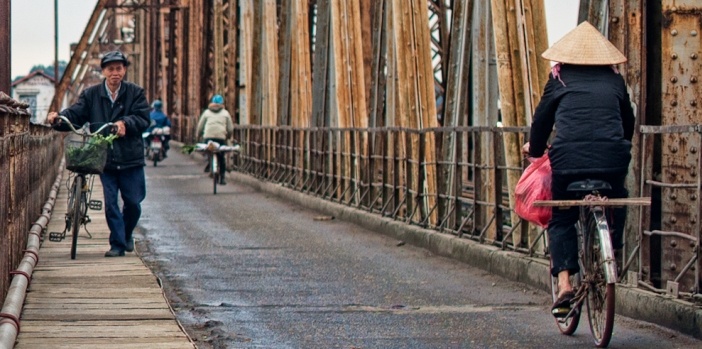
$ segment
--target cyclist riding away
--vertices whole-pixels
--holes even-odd
[[[631,158],[631,141],[634,131],[635,118],[624,79],[618,72],[616,65],[627,61],[626,57],[603,36],[597,29],[587,22],[583,22],[542,54],[544,58],[555,62],[539,104],[533,117],[529,143],[524,144],[523,151],[533,158],[544,156],[550,135],[555,125],[555,135],[548,151],[552,170],[552,200],[567,200],[575,198],[574,193],[566,191],[568,184],[582,179],[600,179],[611,184],[612,190],[602,193],[611,198],[625,198],[629,195],[624,185]],[[554,209],[548,225],[549,247],[552,265],[551,274],[558,279],[558,297],[552,307],[553,315],[567,314],[574,292],[568,276],[579,272],[577,238],[575,226],[579,216],[578,206],[565,209]],[[612,242],[615,252],[623,247],[623,232],[627,208],[614,209]]]
[[[109,149],[106,166],[100,177],[104,189],[105,213],[110,233],[110,250],[105,253],[105,257],[123,256],[134,249],[133,233],[141,214],[141,203],[146,194],[144,168],[145,164],[142,135],[149,125],[149,104],[146,99],[143,88],[133,83],[123,81],[129,62],[126,56],[121,51],[112,51],[102,55],[101,64],[104,80],[100,83],[84,90],[76,103],[59,112],[75,125],[81,126],[90,121],[91,132],[108,122],[114,122],[118,137]],[[61,131],[69,131],[68,125],[62,124],[57,117],[59,113],[52,111],[47,116],[47,121],[51,124],[58,121],[54,128]],[[124,204],[121,211],[117,200],[120,193]]]
[[[225,146],[227,141],[231,136],[233,131],[233,122],[230,114],[223,106],[224,101],[222,95],[216,95],[212,97],[211,102],[206,110],[202,114],[198,123],[197,134],[200,139],[204,139],[204,142],[212,141]],[[217,153],[219,165],[220,184],[226,184],[225,178],[226,166],[224,153]],[[204,171],[209,172],[209,162]]]

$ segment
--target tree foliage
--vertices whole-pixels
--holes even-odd
[[[33,66],[27,74],[28,75],[38,70],[43,70],[45,74],[49,76],[54,77],[54,64],[45,65],[39,64]],[[59,77],[61,77],[65,71],[68,64],[66,61],[59,61],[58,67],[59,69]],[[20,75],[15,77],[12,81],[13,83],[25,77],[27,75]]]
[[[44,65],[38,64],[40,65],[34,65],[30,70],[28,74],[30,74],[35,71],[39,70],[43,70],[48,76],[54,77],[54,64]],[[68,64],[66,61],[59,61],[58,67],[59,69],[59,77],[62,76]]]

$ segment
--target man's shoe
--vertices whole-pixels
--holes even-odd
[[[125,256],[125,252],[120,250],[114,249],[110,249],[112,250],[107,251],[104,256],[107,257],[114,257]]]
[[[218,184],[221,185],[226,185],[227,183],[223,177],[222,176]]]
[[[206,172],[210,172],[210,166],[209,162],[208,162],[205,167],[203,172],[208,173]]]
[[[126,244],[125,251],[128,252],[133,252],[134,250],[134,241],[132,240],[128,240]]]

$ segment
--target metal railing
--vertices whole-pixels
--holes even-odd
[[[0,92],[0,235],[0,248],[3,252],[0,256],[0,298],[4,299],[12,278],[11,273],[19,264],[24,254],[28,237],[28,232],[32,224],[41,213],[51,187],[57,176],[59,163],[62,158],[62,142],[49,127],[29,123],[30,115],[27,111],[27,105],[19,102]]]
[[[641,230],[635,250],[636,256],[631,255],[627,263],[639,268],[632,271],[637,275],[628,278],[639,286],[660,293],[665,293],[677,298],[681,297],[694,299],[702,303],[701,286],[702,262],[700,246],[701,232],[700,216],[702,212],[699,196],[702,192],[702,180],[700,170],[702,163],[700,156],[702,145],[702,125],[670,125],[666,126],[640,126],[641,148],[639,152],[642,164],[639,175],[640,191],[645,195],[653,197],[653,205],[650,211],[641,218]]]
[[[370,129],[309,128],[237,126],[234,137],[242,147],[241,153],[233,156],[233,165],[239,171],[270,181],[279,183],[308,194],[408,223],[499,246],[532,254],[543,254],[543,248],[538,248],[538,242],[544,243],[543,234],[515,237],[523,233],[518,219],[516,225],[512,225],[508,180],[510,176],[518,178],[523,169],[521,161],[515,166],[507,166],[502,150],[504,142],[510,137],[523,140],[528,128],[478,127],[463,127],[416,130],[394,127]],[[453,154],[442,155],[437,143],[452,143]],[[430,154],[426,149],[438,149]],[[489,152],[484,149],[498,149]]]
[[[241,152],[232,156],[230,164],[236,170],[264,180],[282,184],[294,190],[400,221],[534,256],[547,258],[548,250],[545,231],[530,225],[514,215],[510,195],[525,164],[518,162],[509,166],[505,150],[523,142],[530,130],[526,127],[460,127],[417,130],[393,127],[368,129],[340,128],[311,128],[236,126],[234,138],[241,146]],[[631,217],[626,228],[627,241],[637,241],[626,246],[625,274],[621,281],[650,290],[692,300],[700,300],[699,198],[700,188],[700,126],[642,126],[639,133],[640,145],[631,153],[640,160],[632,174],[642,196],[654,196],[652,208],[629,209]],[[689,164],[688,176],[697,180],[692,183],[664,183],[653,178],[653,168],[665,172],[668,165],[661,158],[661,137],[672,134],[681,142],[695,144],[689,151],[696,155],[696,162]],[[692,206],[684,205],[690,211],[688,223],[693,222],[686,231],[664,231],[658,227],[680,213],[668,212],[661,207],[667,204],[659,192],[688,190],[687,197]],[[665,273],[666,262],[659,255],[680,259],[672,267],[677,273]],[[666,244],[671,245],[678,250],[665,254]],[[426,149],[436,149],[430,154]]]

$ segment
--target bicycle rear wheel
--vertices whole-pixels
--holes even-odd
[[[217,155],[213,153],[212,155],[211,153],[211,167],[213,182],[213,194],[216,195],[217,193],[217,186],[219,179],[219,171]]]
[[[584,279],[589,283],[588,291],[586,302],[591,332],[594,338],[596,346],[600,348],[607,347],[611,339],[614,324],[615,306],[615,283],[607,283],[604,267],[605,262],[602,251],[603,245],[600,241],[600,234],[598,229],[607,229],[607,233],[603,236],[609,236],[609,229],[606,222],[606,219],[601,211],[593,211],[589,216],[586,224],[584,254],[585,275]]]
[[[82,176],[76,175],[73,182],[72,191],[71,216],[72,224],[71,228],[72,236],[71,253],[70,251],[71,260],[76,258],[77,241],[81,223],[82,213],[82,205],[84,201],[82,196],[83,178]]]
[[[578,307],[575,311],[572,316],[565,318],[555,318],[555,321],[561,333],[567,335],[572,335],[576,330],[579,324],[581,313],[580,306],[575,305]],[[552,302],[556,301],[558,297],[558,278],[551,275],[551,284]],[[570,275],[570,281],[572,286],[575,291],[580,287],[580,274]]]

